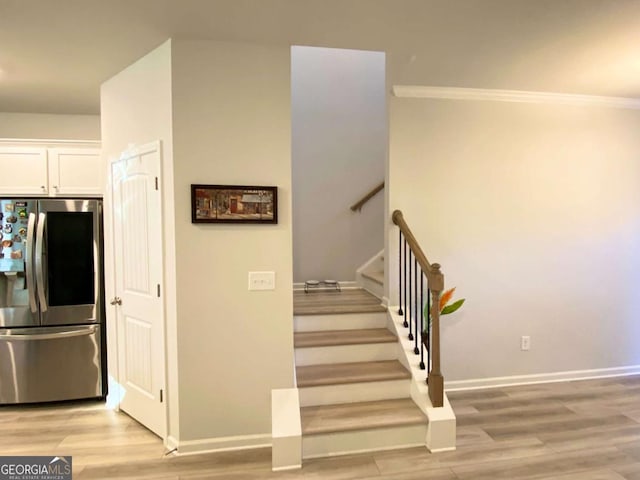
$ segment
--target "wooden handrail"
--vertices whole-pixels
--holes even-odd
[[[431,358],[431,369],[428,373],[428,386],[429,396],[434,407],[442,407],[444,398],[444,383],[440,363],[440,310],[439,305],[442,292],[444,288],[444,276],[441,271],[438,263],[430,263],[407,224],[400,210],[395,210],[392,215],[392,220],[399,228],[415,258],[427,278],[428,288],[431,292],[431,335],[429,341],[429,346]]]
[[[437,291],[441,292],[444,288],[444,277],[440,270],[440,265],[436,263],[432,264],[431,265],[404,219],[402,212],[399,210],[395,210],[392,215],[393,223],[399,227],[408,244],[415,256],[423,271],[427,277],[429,288],[433,291]]]
[[[353,211],[360,211],[365,204],[374,196],[385,187],[385,183],[384,181],[378,185],[374,188],[357,202],[349,208]]]

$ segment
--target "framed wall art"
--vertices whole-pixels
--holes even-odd
[[[216,223],[277,224],[277,187],[271,186],[206,185],[199,184],[191,184],[192,223]]]

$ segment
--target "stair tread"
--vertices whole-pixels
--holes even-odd
[[[294,335],[294,347],[299,348],[314,347],[348,345],[373,344],[378,343],[392,343],[397,341],[397,337],[392,332],[385,328],[378,328],[374,329],[338,330],[327,331],[297,332]]]
[[[334,291],[310,290],[307,294],[303,291],[293,291],[294,309],[294,315],[314,315],[385,312],[386,308],[381,305],[380,299],[371,294],[363,289],[344,289],[341,291],[332,290]]]
[[[362,276],[371,280],[381,285],[385,284],[384,283],[384,271],[373,271],[371,272],[364,272],[363,271]]]
[[[424,414],[410,398],[373,401],[344,404],[305,407],[301,408],[301,415],[302,433],[307,435],[388,427],[419,424],[426,424],[427,418]]]
[[[383,361],[343,363],[300,366],[296,368],[297,387],[305,387],[383,381],[410,378],[411,374],[401,363],[396,360],[387,360]]]

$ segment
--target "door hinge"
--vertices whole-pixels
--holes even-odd
[[[160,403],[163,403],[163,391],[161,388],[160,393]]]
[[[157,297],[160,297],[161,295],[161,291],[160,284],[157,284]]]
[[[159,186],[158,177],[155,177],[155,190],[159,190]]]

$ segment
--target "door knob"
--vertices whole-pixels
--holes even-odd
[[[110,302],[111,305],[122,305],[122,300],[121,298],[116,296]]]

